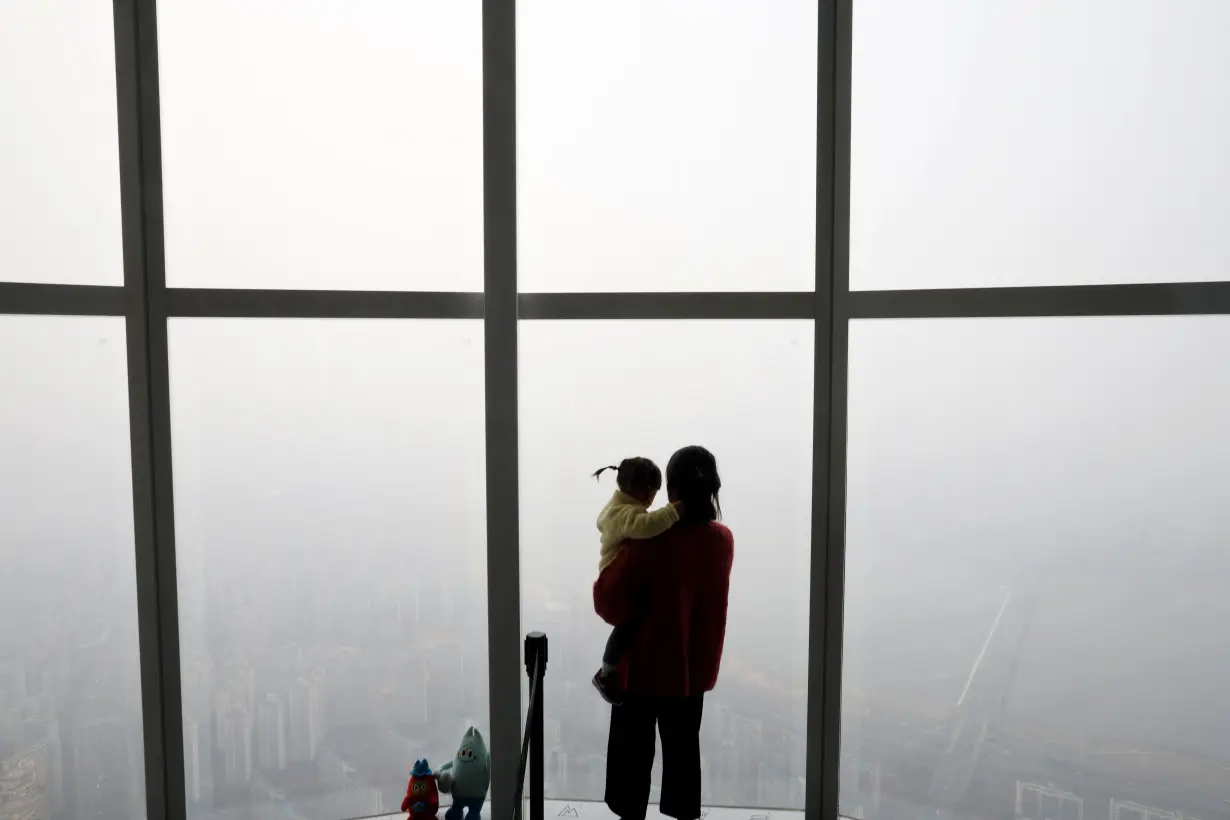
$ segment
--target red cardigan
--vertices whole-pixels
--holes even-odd
[[[653,539],[625,542],[617,558],[601,572],[593,588],[595,612],[612,626],[637,615],[637,625],[617,670],[621,684],[629,692],[646,696],[681,697],[711,690],[716,685],[724,642],[730,576],[733,559],[733,536],[727,527],[715,522],[695,525],[679,524]]]

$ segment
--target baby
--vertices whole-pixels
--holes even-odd
[[[617,489],[598,515],[597,524],[601,537],[599,572],[603,571],[618,555],[622,542],[628,539],[649,539],[663,533],[679,520],[680,510],[677,501],[653,511],[648,510],[662,484],[661,470],[648,458],[635,457],[623,460],[618,467],[613,466],[603,467],[593,474],[597,480],[606,469],[617,470]],[[603,698],[614,705],[619,702],[618,686],[614,672],[633,624],[628,622],[614,626],[607,641],[602,660],[602,667],[594,676],[593,683]]]

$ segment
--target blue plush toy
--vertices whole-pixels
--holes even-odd
[[[454,759],[442,765],[436,772],[440,792],[452,794],[452,804],[445,814],[446,820],[461,820],[464,811],[464,820],[479,820],[490,783],[490,757],[482,735],[473,726],[466,731]]]

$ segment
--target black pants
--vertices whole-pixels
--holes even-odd
[[[613,627],[604,648],[602,659],[603,663],[612,666],[616,666],[623,654],[626,644],[637,628],[641,614],[641,610],[639,606],[634,609],[634,614],[626,621]]]
[[[617,665],[633,628],[633,622],[629,621],[615,626],[611,631],[605,646],[602,658],[603,663],[612,667]]]
[[[607,806],[622,820],[645,820],[651,785],[651,770],[655,754],[655,727],[660,735],[663,755],[662,787],[660,808],[661,814],[681,820],[696,820],[700,817],[701,799],[701,782],[699,736],[703,707],[703,694],[682,698],[648,698],[629,694],[621,705],[612,707],[607,757],[605,800]]]

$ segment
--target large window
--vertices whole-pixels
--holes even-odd
[[[440,764],[450,757],[469,724],[487,733],[487,633],[484,486],[482,327],[476,322],[341,322],[184,319],[170,325],[170,349],[186,777],[190,818],[361,817],[399,808],[407,770],[418,756]]]
[[[141,698],[138,651],[127,387],[123,320],[113,318],[0,316],[0,463],[4,482],[0,486],[0,711],[0,818],[127,820],[145,817]]]
[[[721,687],[706,700],[702,760],[706,804],[802,808],[806,712],[808,585],[810,530],[813,326],[811,322],[616,322],[524,322],[520,333],[521,529],[523,621],[546,630],[555,648],[546,692],[550,702],[547,795],[560,798],[602,800],[608,709],[590,686],[609,629],[593,612],[592,586],[598,570],[597,513],[613,491],[613,478],[597,483],[590,476],[597,467],[634,455],[650,456],[663,470],[673,450],[698,442],[715,453],[721,475],[723,519],[735,535],[735,559]]]
[[[637,0],[612,7],[564,0],[517,4],[518,207],[520,288],[525,292],[811,290],[814,284],[817,12],[814,1],[782,0],[766,5],[750,0],[721,0],[701,5],[685,0]]]
[[[1224,79],[1230,72],[1230,5],[1212,0],[1188,0],[1160,5],[1149,0],[1041,0],[1037,2],[880,0],[858,3],[854,11],[850,214],[850,282],[853,289],[932,288],[1224,280],[1230,255],[1230,168],[1223,148],[1230,140],[1230,95],[1224,94]]]
[[[342,3],[290,0],[162,0],[158,5],[168,282],[176,286],[461,291],[481,289],[483,204],[481,6],[480,1],[358,0]]]
[[[1230,616],[1225,594],[1230,568],[1223,542],[1230,523],[1221,478],[1230,462],[1224,419],[1230,410],[1230,372],[1214,364],[1230,346],[1230,322],[1222,317],[1004,319],[855,322],[850,337],[846,609],[842,741],[842,812],[869,818],[895,818],[924,808],[980,817],[1011,816],[1039,819],[1081,816],[1036,806],[1085,803],[1085,817],[1103,817],[1111,799],[1201,818],[1224,814],[1230,722],[1223,685],[1230,654],[1219,628]]]
[[[120,285],[122,279],[119,177],[117,144],[115,52],[112,37],[113,22],[109,4],[77,0],[49,0],[45,2],[6,2],[0,5],[0,193],[0,281]]]
[[[335,820],[396,814],[414,760],[448,761],[468,725],[485,733],[494,764],[485,815],[510,820],[525,715],[524,633],[546,631],[545,788],[552,816],[602,820],[608,707],[590,687],[608,629],[592,611],[599,539],[594,517],[612,489],[591,472],[634,453],[664,464],[678,447],[699,442],[717,454],[735,550],[725,656],[701,728],[702,820],[922,820],[1226,820],[1230,763],[1225,539],[1230,330],[1230,5],[1220,0],[958,0],[633,0],[611,5],[575,0],[7,0],[0,12],[0,820]]]

